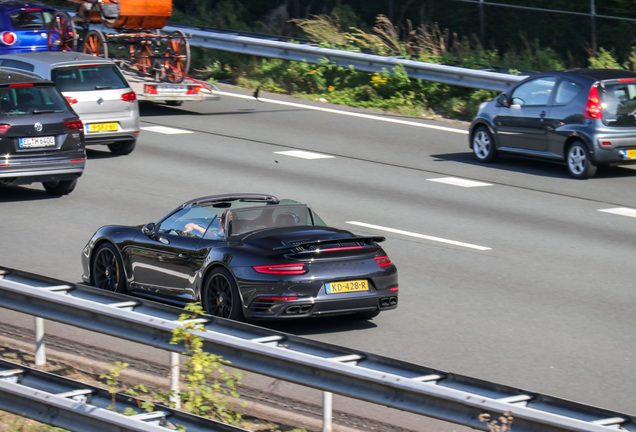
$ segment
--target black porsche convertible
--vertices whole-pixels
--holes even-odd
[[[204,197],[186,202],[157,222],[138,226],[106,226],[99,228],[82,252],[83,280],[86,284],[113,291],[160,299],[176,304],[199,301],[209,314],[234,320],[284,319],[346,314],[369,320],[383,311],[397,308],[398,284],[397,269],[379,244],[386,239],[377,236],[363,237],[344,230],[328,227],[308,205],[263,194],[230,194]]]

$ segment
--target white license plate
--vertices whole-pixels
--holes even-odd
[[[19,140],[19,148],[23,149],[32,148],[56,147],[55,136],[43,136],[43,137],[21,138]]]

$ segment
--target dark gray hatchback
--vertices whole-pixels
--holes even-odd
[[[495,162],[499,153],[506,153],[540,158],[565,163],[571,176],[580,179],[592,177],[599,165],[636,164],[636,72],[622,70],[600,69],[578,69],[566,71],[541,73],[530,76],[493,100],[482,104],[470,127],[469,145],[477,159],[482,162]]]
[[[52,82],[31,74],[3,67],[0,72],[0,184],[28,184],[40,181],[49,194],[62,195],[70,193],[75,187],[77,180],[83,173],[86,160],[83,125],[78,116],[71,108]]]

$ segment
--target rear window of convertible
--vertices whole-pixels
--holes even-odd
[[[51,73],[51,78],[55,83],[58,89],[63,92],[103,90],[114,89],[123,89],[129,87],[116,65],[93,65],[91,66],[84,66],[62,67],[53,69]]]

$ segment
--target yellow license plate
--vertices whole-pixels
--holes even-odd
[[[636,158],[636,149],[628,149],[626,155],[626,157],[630,159],[635,158]]]
[[[368,282],[365,280],[353,280],[351,281],[346,281],[327,283],[326,286],[326,290],[327,294],[333,294],[349,292],[368,291]]]
[[[90,132],[111,131],[117,131],[118,129],[118,125],[115,121],[115,123],[100,123],[88,124],[87,127],[87,131]]]

